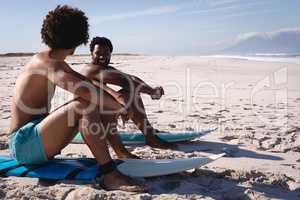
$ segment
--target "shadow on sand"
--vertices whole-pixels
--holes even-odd
[[[281,157],[259,153],[252,151],[239,148],[239,145],[228,144],[219,142],[201,141],[192,141],[190,142],[182,143],[178,145],[178,150],[187,153],[193,152],[195,151],[212,153],[217,154],[226,152],[228,157],[245,157],[258,159],[273,160],[283,160]]]
[[[268,176],[258,172],[250,172],[241,178],[237,178],[236,174],[241,173],[230,170],[226,170],[221,172],[216,172],[204,169],[198,169],[192,173],[183,173],[175,175],[163,176],[165,177],[147,179],[147,183],[153,190],[149,192],[154,195],[169,194],[186,195],[188,198],[194,195],[199,195],[205,197],[210,197],[214,199],[263,199],[262,196],[266,198],[287,199],[298,199],[300,196],[300,190],[290,191],[286,182],[281,182],[269,184],[262,181],[262,179],[268,181]]]

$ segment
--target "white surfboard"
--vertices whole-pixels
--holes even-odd
[[[205,165],[218,159],[224,156],[226,154],[225,153],[214,155],[204,157],[191,158],[183,159],[165,159],[151,160],[129,159],[118,165],[117,168],[124,174],[128,176],[135,177],[151,177],[172,174],[177,173],[192,169],[195,169]]]

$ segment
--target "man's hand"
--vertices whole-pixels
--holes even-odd
[[[119,94],[116,98],[117,101],[123,106],[124,106],[124,109],[120,114],[123,124],[124,126],[126,121],[127,122],[131,117],[132,119],[133,113],[133,112],[127,104],[123,95],[121,94]]]
[[[150,95],[153,100],[159,100],[162,96],[163,94],[164,96],[164,89],[161,87],[155,87],[153,90],[152,94]]]

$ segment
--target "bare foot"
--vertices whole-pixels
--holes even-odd
[[[147,192],[147,188],[146,187],[136,183],[134,180],[120,173],[120,172],[116,170],[108,174],[104,175],[102,182],[101,181],[100,186],[104,189],[109,191],[114,190],[120,190],[128,192],[133,192],[142,193]]]
[[[146,144],[154,148],[170,149],[174,149],[177,148],[177,145],[169,142],[167,142],[161,139],[157,136],[153,134],[148,134],[146,137]]]

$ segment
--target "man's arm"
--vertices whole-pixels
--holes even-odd
[[[164,96],[164,91],[162,87],[157,87],[153,88],[139,78],[135,76],[128,74],[122,72],[117,70],[104,70],[95,76],[97,80],[106,83],[114,84],[119,86],[125,89],[126,90],[131,91],[132,89],[141,93],[144,93],[150,95],[152,99],[160,99],[163,94]]]
[[[102,83],[96,80],[92,80],[92,83],[97,86],[101,88],[107,92],[115,98],[120,104],[124,106],[126,104],[124,99],[123,98],[122,94],[109,87]]]
[[[132,81],[133,81],[136,89],[137,87],[139,92],[151,95],[154,93],[154,89],[150,86],[144,82],[144,81],[137,77],[132,75],[129,75]]]
[[[100,87],[96,87],[90,80],[73,70],[64,62],[61,62],[49,70],[48,77],[54,84],[76,95],[92,103],[103,107],[103,108],[119,112],[122,112],[123,106],[116,101],[114,97]]]
[[[135,76],[128,74],[122,72],[112,67],[111,66],[109,70],[102,70],[95,74],[94,74],[93,78],[100,82],[105,83],[107,83],[117,85],[129,91],[138,89],[139,92],[144,93],[151,95],[154,93],[154,89],[139,78]]]

